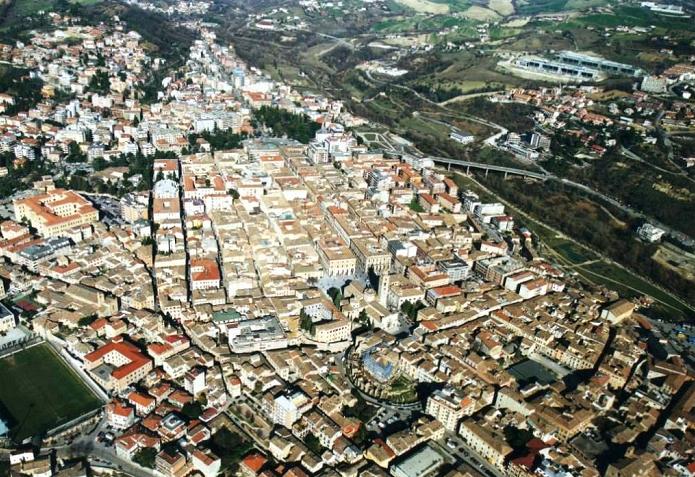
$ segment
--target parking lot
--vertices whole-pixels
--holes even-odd
[[[110,227],[115,225],[120,226],[125,223],[121,217],[120,212],[120,204],[118,199],[104,195],[84,194],[87,199],[100,211],[102,222]]]

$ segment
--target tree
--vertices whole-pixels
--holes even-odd
[[[102,94],[107,94],[110,90],[110,80],[108,72],[101,70],[99,70],[91,77],[88,86],[88,91],[95,93]]]
[[[414,195],[409,205],[410,209],[418,213],[424,212],[424,208],[420,205],[417,194],[414,194]]]
[[[199,402],[195,401],[191,401],[193,402],[186,403],[181,410],[182,414],[192,420],[197,418],[201,415],[203,411],[202,406]]]
[[[358,319],[357,321],[364,327],[368,330],[372,328],[372,324],[370,319],[365,309],[363,309],[359,314]]]
[[[142,466],[148,468],[154,468],[157,452],[156,448],[146,447],[137,452],[133,457],[133,461]]]
[[[222,469],[229,475],[234,475],[237,467],[242,458],[252,447],[248,442],[243,440],[240,435],[233,432],[226,428],[222,428],[211,437],[207,444],[210,449],[222,460]]]
[[[69,163],[81,163],[87,161],[87,157],[81,150],[79,146],[75,141],[71,141],[68,146],[68,153],[65,159]]]
[[[108,164],[106,160],[102,157],[95,157],[92,163],[92,165],[95,171],[100,171],[106,169],[107,166],[108,168]]]
[[[340,289],[335,287],[332,287],[327,290],[327,293],[332,300],[335,306],[339,308],[343,297],[342,298],[342,293]]]
[[[306,313],[303,308],[300,312],[300,329],[301,329],[309,333],[310,335],[314,335],[315,331],[315,325],[311,317]]]
[[[88,326],[98,319],[98,316],[95,314],[91,314],[86,316],[79,319],[78,324],[80,326]]]
[[[416,319],[418,311],[425,307],[425,306],[422,302],[418,301],[416,303],[412,303],[407,301],[401,305],[401,311],[412,320]]]
[[[254,114],[257,121],[272,129],[275,134],[280,136],[285,135],[302,143],[307,144],[314,138],[315,134],[321,126],[304,114],[300,115],[283,110],[276,107],[262,106]]]
[[[320,457],[327,448],[323,447],[319,440],[315,435],[310,433],[305,438],[304,442],[309,449],[314,453]]]

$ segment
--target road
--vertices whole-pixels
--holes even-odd
[[[478,455],[474,450],[469,447],[461,436],[447,432],[447,437],[445,441],[455,443],[454,449],[445,444],[440,447],[446,454],[469,465],[478,471],[489,477],[505,477],[505,473],[491,464],[483,458]]]
[[[679,172],[675,172],[672,170],[665,169],[650,162],[644,159],[640,156],[633,152],[628,149],[621,147],[621,152],[624,156],[628,158],[647,165],[647,166],[665,174],[672,175],[680,176],[692,183],[695,184],[695,179],[691,178],[687,173],[679,168],[673,161],[669,160],[675,167],[677,167]],[[669,154],[672,156],[673,154],[671,146]],[[665,137],[665,141],[668,141],[670,145],[670,139],[666,138]]]
[[[84,435],[77,439],[67,448],[57,449],[58,457],[68,458],[85,457],[97,460],[96,464],[105,465],[111,464],[113,468],[119,469],[128,474],[134,477],[162,477],[156,471],[141,466],[135,463],[131,460],[125,459],[117,455],[113,446],[108,447],[97,441],[98,434],[106,429],[105,419],[103,420],[88,434]]]
[[[551,179],[553,176],[543,173],[508,167],[470,161],[466,161],[434,156],[427,156],[435,162],[443,164],[466,168],[474,168],[499,172],[533,178],[541,180]]]
[[[496,90],[492,91],[473,93],[465,94],[454,97],[439,103],[440,106],[445,106],[451,103],[468,100],[468,99],[472,99],[478,97],[484,97],[493,95],[499,93],[504,92],[504,90]]]
[[[558,180],[564,184],[581,190],[601,199],[634,217],[644,219],[661,228],[671,235],[677,236],[681,236],[683,233],[657,221],[653,218],[589,186],[567,179],[559,177],[545,170],[543,175],[536,177],[542,179]],[[499,133],[484,141],[489,144],[497,137],[508,132],[503,126],[483,119],[456,111],[433,101],[411,88],[401,85],[389,83],[391,86],[408,91],[423,101],[446,111],[456,117],[472,121],[498,130]],[[468,162],[468,167],[474,167],[483,169],[492,170],[531,177],[535,177],[527,172],[519,169],[507,168],[494,169],[482,163]],[[367,72],[366,73],[369,79],[376,82],[387,83],[376,79]],[[417,111],[417,115],[426,118],[428,113]],[[656,121],[657,126],[663,114],[661,112]],[[447,158],[442,158],[437,162],[445,162]],[[666,136],[665,141],[669,139]]]

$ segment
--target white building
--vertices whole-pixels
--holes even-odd
[[[649,223],[644,223],[637,231],[637,233],[640,238],[648,242],[653,243],[659,241],[665,233],[665,230],[654,226]]]
[[[7,333],[11,329],[13,329],[16,325],[14,314],[1,303],[0,304],[0,333]],[[2,288],[4,293],[4,287],[0,282],[0,288]]]

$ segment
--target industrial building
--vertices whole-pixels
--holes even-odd
[[[515,66],[526,70],[539,72],[552,75],[566,77],[571,79],[583,81],[592,80],[598,80],[601,76],[599,70],[579,66],[575,66],[555,60],[551,60],[536,56],[525,56],[515,60],[514,63]]]
[[[562,51],[557,56],[558,61],[564,64],[577,66],[600,71],[612,75],[618,75],[639,76],[642,70],[631,65],[611,61],[598,57],[583,54],[569,51]]]
[[[575,81],[595,81],[600,80],[607,76],[615,76],[615,75],[636,77],[642,74],[642,70],[631,65],[620,63],[589,55],[568,51],[561,51],[551,59],[533,55],[524,56],[516,59],[513,63],[516,67],[526,70],[564,78]]]

